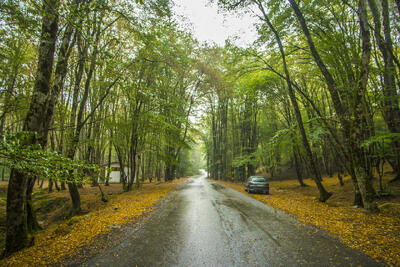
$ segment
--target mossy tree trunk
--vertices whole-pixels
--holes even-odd
[[[50,83],[53,69],[55,46],[57,38],[58,24],[58,16],[59,0],[48,0],[43,2],[43,14],[42,28],[40,40],[36,78],[29,110],[24,121],[24,131],[37,132],[37,137],[33,136],[24,142],[26,145],[37,144],[44,146],[47,142],[48,125],[52,117],[48,117],[48,102],[51,92]],[[7,195],[7,209],[6,223],[7,227],[6,234],[6,246],[4,254],[8,255],[25,247],[31,243],[31,238],[29,234],[27,222],[27,209],[26,194],[30,177],[26,174],[13,169],[11,172]]]

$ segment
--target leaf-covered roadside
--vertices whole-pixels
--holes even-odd
[[[359,250],[371,257],[394,266],[400,266],[400,213],[399,209],[384,209],[378,214],[367,214],[361,210],[339,202],[335,203],[321,203],[315,197],[302,194],[292,189],[288,182],[271,182],[270,195],[252,194],[248,195],[271,206],[285,211],[292,215],[299,221],[316,226],[327,231],[349,247]],[[230,187],[240,192],[246,193],[242,184],[222,181],[217,182]],[[324,184],[329,184],[337,183],[337,180],[333,178],[324,178]]]
[[[110,200],[109,204],[104,208],[78,217],[74,217],[70,220],[46,231],[39,234],[35,237],[35,245],[14,254],[10,257],[0,261],[0,266],[44,266],[56,263],[67,256],[70,256],[78,252],[80,248],[91,243],[97,236],[111,231],[113,227],[133,221],[150,212],[156,208],[155,205],[161,201],[177,184],[182,183],[186,179],[179,179],[172,182],[164,183],[157,185],[144,185],[141,189],[122,194],[115,198]]]

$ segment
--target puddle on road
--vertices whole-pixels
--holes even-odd
[[[182,188],[180,188],[180,190],[192,188],[202,188],[205,186],[203,185],[189,184],[185,184],[187,185],[182,186]]]
[[[221,185],[216,183],[211,183],[212,188],[217,191],[219,191],[225,188],[224,187],[224,186]]]
[[[192,188],[202,188],[205,186],[202,184],[195,184],[195,181],[192,179],[189,180],[185,183],[180,185],[180,186],[175,190],[180,191]]]

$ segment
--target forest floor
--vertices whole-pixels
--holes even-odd
[[[344,186],[340,186],[339,182],[335,175],[334,177],[323,177],[323,184],[328,191],[334,194],[325,204],[318,201],[318,192],[314,182],[310,179],[305,179],[306,187],[300,187],[297,180],[275,181],[270,181],[270,195],[254,194],[249,194],[254,198],[269,205],[270,206],[284,211],[295,217],[298,221],[315,226],[326,231],[348,246],[361,251],[367,255],[380,261],[383,261],[392,266],[400,266],[400,182],[388,184],[387,190],[390,195],[379,198],[378,202],[381,212],[378,214],[369,214],[364,210],[353,206],[353,192],[351,179],[348,175],[344,177]],[[238,183],[223,181],[218,182],[248,195],[244,190],[243,183]],[[387,173],[383,179],[385,184],[393,177]],[[378,188],[378,181],[375,181],[376,188]]]
[[[67,218],[71,205],[68,190],[48,194],[46,189],[36,188],[33,195],[33,202],[36,209],[39,223],[45,229],[35,236],[35,244],[31,247],[18,252],[7,258],[0,261],[0,266],[44,266],[51,265],[75,255],[82,257],[91,252],[86,251],[89,244],[95,239],[97,247],[93,250],[104,250],[107,246],[107,234],[112,230],[122,229],[122,225],[138,223],[158,207],[159,202],[177,185],[187,179],[176,179],[172,182],[164,183],[155,182],[142,184],[140,188],[124,194],[120,184],[102,185],[103,192],[107,195],[108,202],[102,202],[99,188],[87,185],[80,190],[83,215]],[[4,248],[5,238],[5,212],[7,183],[1,182],[0,187],[0,239],[1,243],[0,254]]]

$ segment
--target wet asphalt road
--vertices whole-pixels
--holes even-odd
[[[343,245],[335,239],[331,238],[324,232],[300,223],[279,211],[277,211],[246,195],[207,180],[204,175],[200,177],[190,179],[167,197],[161,208],[157,211],[141,229],[134,233],[119,245],[109,249],[85,263],[85,266],[261,266],[379,266],[375,261],[359,252],[351,249]]]

